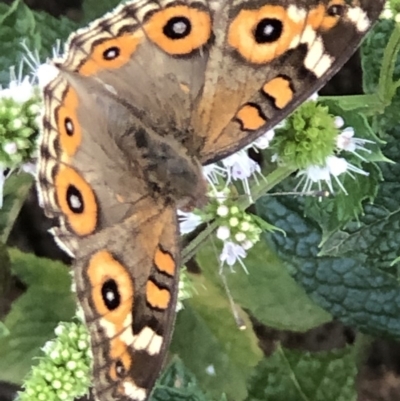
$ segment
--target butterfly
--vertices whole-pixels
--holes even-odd
[[[317,90],[339,69],[355,50],[382,10],[385,0],[133,0],[71,35],[63,56],[52,61],[58,73],[43,90],[44,112],[37,185],[46,214],[56,219],[57,225],[52,231],[58,244],[75,259],[73,266],[78,298],[90,332],[93,355],[93,384],[95,396],[101,401],[122,400],[144,401],[148,399],[165,358],[175,319],[180,256],[177,208],[189,210],[205,205],[206,184],[202,172],[202,166],[219,160],[246,146],[280,121]]]

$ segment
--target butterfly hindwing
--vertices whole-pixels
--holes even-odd
[[[139,215],[135,215],[118,225],[102,231],[83,242],[77,256],[75,271],[78,296],[85,312],[85,318],[90,332],[94,360],[93,375],[95,379],[94,392],[99,400],[125,400],[144,401],[148,397],[161,368],[169,341],[174,320],[177,289],[179,252],[178,248],[175,209],[169,208],[160,211],[147,200],[147,207],[143,206]]]
[[[148,163],[146,152],[138,146],[138,137],[130,133],[145,129],[128,110],[93,83],[82,82],[75,76],[62,71],[44,90],[45,106],[38,187],[46,214],[56,219],[58,225],[53,231],[58,243],[70,254],[75,257],[74,272],[78,296],[90,331],[94,362],[95,392],[100,400],[127,400],[142,401],[146,399],[162,366],[174,321],[176,302],[179,260],[178,231],[175,207],[150,188],[150,176],[159,162],[160,152],[152,154],[153,164]],[[121,142],[124,134],[128,135],[130,147],[125,147]],[[152,130],[146,129],[150,139]]]

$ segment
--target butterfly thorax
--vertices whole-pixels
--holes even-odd
[[[195,156],[189,155],[184,145],[173,138],[159,135],[152,130],[147,130],[142,127],[134,127],[122,137],[120,144],[121,148],[134,163],[139,163],[150,193],[152,197],[162,199],[167,203],[176,205],[178,208],[187,210],[196,207],[200,207],[204,205],[206,200],[206,183],[202,174],[201,165]]]

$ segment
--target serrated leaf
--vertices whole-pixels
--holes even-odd
[[[243,308],[250,311],[253,316],[263,324],[282,330],[288,330],[302,332],[331,320],[331,316],[313,302],[298,285],[289,274],[276,254],[269,248],[265,242],[259,241],[249,252],[244,261],[249,275],[238,265],[233,273],[226,272],[226,277],[230,292],[235,302]],[[221,294],[225,293],[219,273],[218,260],[213,246],[209,245],[203,247],[198,253],[197,258],[203,273],[210,280],[217,285]]]
[[[357,397],[355,386],[355,379],[357,372],[354,353],[352,348],[328,352],[311,353],[289,350],[278,347],[274,354],[260,363],[249,387],[249,394],[248,401],[266,400],[277,401],[355,401]]]
[[[226,393],[229,399],[233,397],[236,401],[243,400],[246,396],[246,381],[253,368],[263,356],[258,346],[258,341],[252,330],[251,324],[243,313],[242,317],[248,328],[244,331],[239,329],[234,320],[228,299],[224,296],[214,284],[206,278],[192,275],[198,294],[194,295],[191,299],[184,302],[184,309],[178,313],[172,344],[171,351],[179,355],[185,364],[196,376],[203,389],[207,390],[214,398],[220,398],[222,393]]]
[[[0,380],[7,381],[20,384],[22,379],[29,371],[35,357],[39,355],[40,349],[46,342],[54,337],[54,329],[59,322],[71,320],[75,312],[76,303],[71,291],[71,280],[67,267],[63,264],[29,254],[25,254],[12,248],[10,254],[13,273],[28,286],[25,293],[13,303],[11,311],[6,317],[4,322],[11,334],[0,342]]]
[[[352,127],[355,133],[355,137],[370,141],[355,152],[360,156],[356,156],[348,152],[343,152],[343,155],[349,163],[363,170],[367,175],[353,173],[351,174],[342,174],[339,178],[347,193],[337,187],[338,191],[329,198],[325,199],[321,202],[319,198],[313,197],[309,197],[304,200],[305,211],[306,215],[316,220],[323,229],[323,237],[322,242],[324,242],[335,232],[344,226],[348,222],[359,217],[363,211],[363,204],[366,202],[373,202],[377,194],[379,184],[382,180],[382,175],[379,162],[391,162],[388,158],[384,156],[379,146],[383,142],[376,135],[364,115],[350,111],[343,110],[340,106],[340,97],[336,102],[329,100],[322,100],[323,104],[328,106],[330,113],[343,118],[347,127]]]
[[[287,199],[278,200],[269,198],[261,201],[260,212],[276,225],[284,229],[286,233],[286,238],[276,232],[268,235],[275,245],[278,253],[282,258],[289,265],[294,277],[304,288],[309,295],[320,305],[345,324],[357,328],[366,333],[378,336],[388,336],[400,338],[400,285],[396,278],[377,269],[375,265],[370,263],[361,249],[354,247],[352,251],[353,257],[318,257],[321,231],[315,222],[305,219],[302,212],[296,203]],[[369,244],[364,244],[367,249]]]

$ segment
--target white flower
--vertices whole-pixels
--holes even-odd
[[[305,177],[305,182],[302,193],[309,193],[314,183],[318,183],[318,189],[321,190],[321,182],[325,182],[331,192],[333,192],[332,181],[332,177],[334,178],[338,185],[345,194],[347,194],[347,192],[343,185],[337,177],[344,173],[349,174],[352,178],[356,178],[351,173],[351,171],[362,175],[368,175],[368,173],[348,162],[343,158],[335,156],[328,156],[323,167],[312,165],[303,170],[298,173],[298,176],[303,176],[296,188],[303,182]]]
[[[383,19],[393,19],[393,11],[390,9],[384,9],[380,17]]]
[[[59,70],[54,65],[47,63],[41,63],[39,55],[37,51],[32,52],[25,43],[21,43],[26,53],[22,61],[27,65],[28,65],[37,81],[40,88],[42,89],[50,82],[59,74]],[[56,58],[60,56],[61,41],[57,41],[55,47],[53,47],[52,52],[53,58]]]
[[[338,135],[336,144],[338,149],[341,150],[347,151],[352,153],[361,159],[361,160],[365,161],[367,160],[357,153],[357,149],[358,150],[364,151],[370,153],[372,152],[363,146],[367,143],[375,143],[372,141],[368,140],[354,137],[354,129],[351,127],[347,127]]]
[[[211,376],[215,376],[215,374],[216,374],[214,365],[209,365],[206,369],[206,373]]]
[[[245,250],[242,246],[232,242],[228,241],[224,243],[224,247],[220,255],[221,268],[224,263],[227,263],[231,268],[237,261],[241,264],[246,273],[248,273],[247,269],[244,264],[242,260],[246,257],[247,254]]]
[[[222,167],[218,164],[214,163],[206,166],[203,166],[203,174],[212,189],[211,194],[212,196],[216,197],[216,194],[220,194],[220,192],[216,189],[216,185],[218,185],[220,180],[220,178],[225,178],[227,174],[227,172],[226,168]]]
[[[12,155],[15,154],[18,150],[17,144],[14,142],[9,142],[3,145],[3,149],[8,155]]]
[[[223,241],[227,240],[230,236],[230,231],[229,227],[225,226],[220,226],[217,231],[216,234],[217,238]]]
[[[53,340],[51,341],[47,341],[41,349],[45,354],[47,354],[53,349],[55,344]]]
[[[226,173],[226,169],[225,169],[216,163],[214,163],[209,165],[203,166],[203,173],[205,177],[209,183],[218,184],[218,177],[225,177],[227,172]]]
[[[241,222],[240,226],[241,230],[245,232],[249,230],[250,228],[250,224],[246,221],[242,221],[244,222]]]
[[[184,212],[180,210],[177,211],[180,227],[180,232],[181,234],[185,234],[189,233],[195,229],[200,223],[201,225],[202,220],[200,216],[194,213],[188,212]]]
[[[273,129],[271,129],[264,134],[253,142],[250,146],[250,147],[254,147],[254,148],[263,150],[264,149],[268,148],[275,135],[275,130]]]
[[[38,83],[39,87],[42,89],[50,82],[54,79],[56,78],[59,73],[59,70],[53,65],[44,63],[37,66],[35,73]]]
[[[227,185],[233,180],[242,180],[245,192],[251,198],[249,182],[248,180],[253,174],[256,180],[257,180],[255,173],[259,173],[261,176],[261,169],[258,163],[257,163],[248,156],[246,150],[240,150],[240,151],[222,160],[223,165],[227,168],[228,172],[228,176]]]
[[[217,212],[216,212],[218,216],[222,217],[226,217],[229,213],[229,208],[225,205],[221,204],[217,209]]]
[[[334,124],[336,128],[340,129],[344,125],[344,121],[342,117],[338,116],[337,115],[334,119]]]
[[[246,239],[246,240],[241,243],[241,246],[244,248],[242,249],[248,250],[254,246],[254,243],[251,241]]]
[[[244,242],[246,239],[246,235],[242,232],[237,232],[235,236],[235,240],[239,243]]]
[[[33,175],[35,178],[36,176],[36,164],[31,162],[23,163],[21,167],[24,172]]]
[[[17,78],[16,79],[15,74],[12,69],[11,74],[12,78],[9,84],[8,88],[2,89],[0,87],[0,98],[9,98],[21,104],[26,102],[31,99],[34,95],[34,88],[30,79],[28,76],[24,77],[21,81],[21,77]]]

